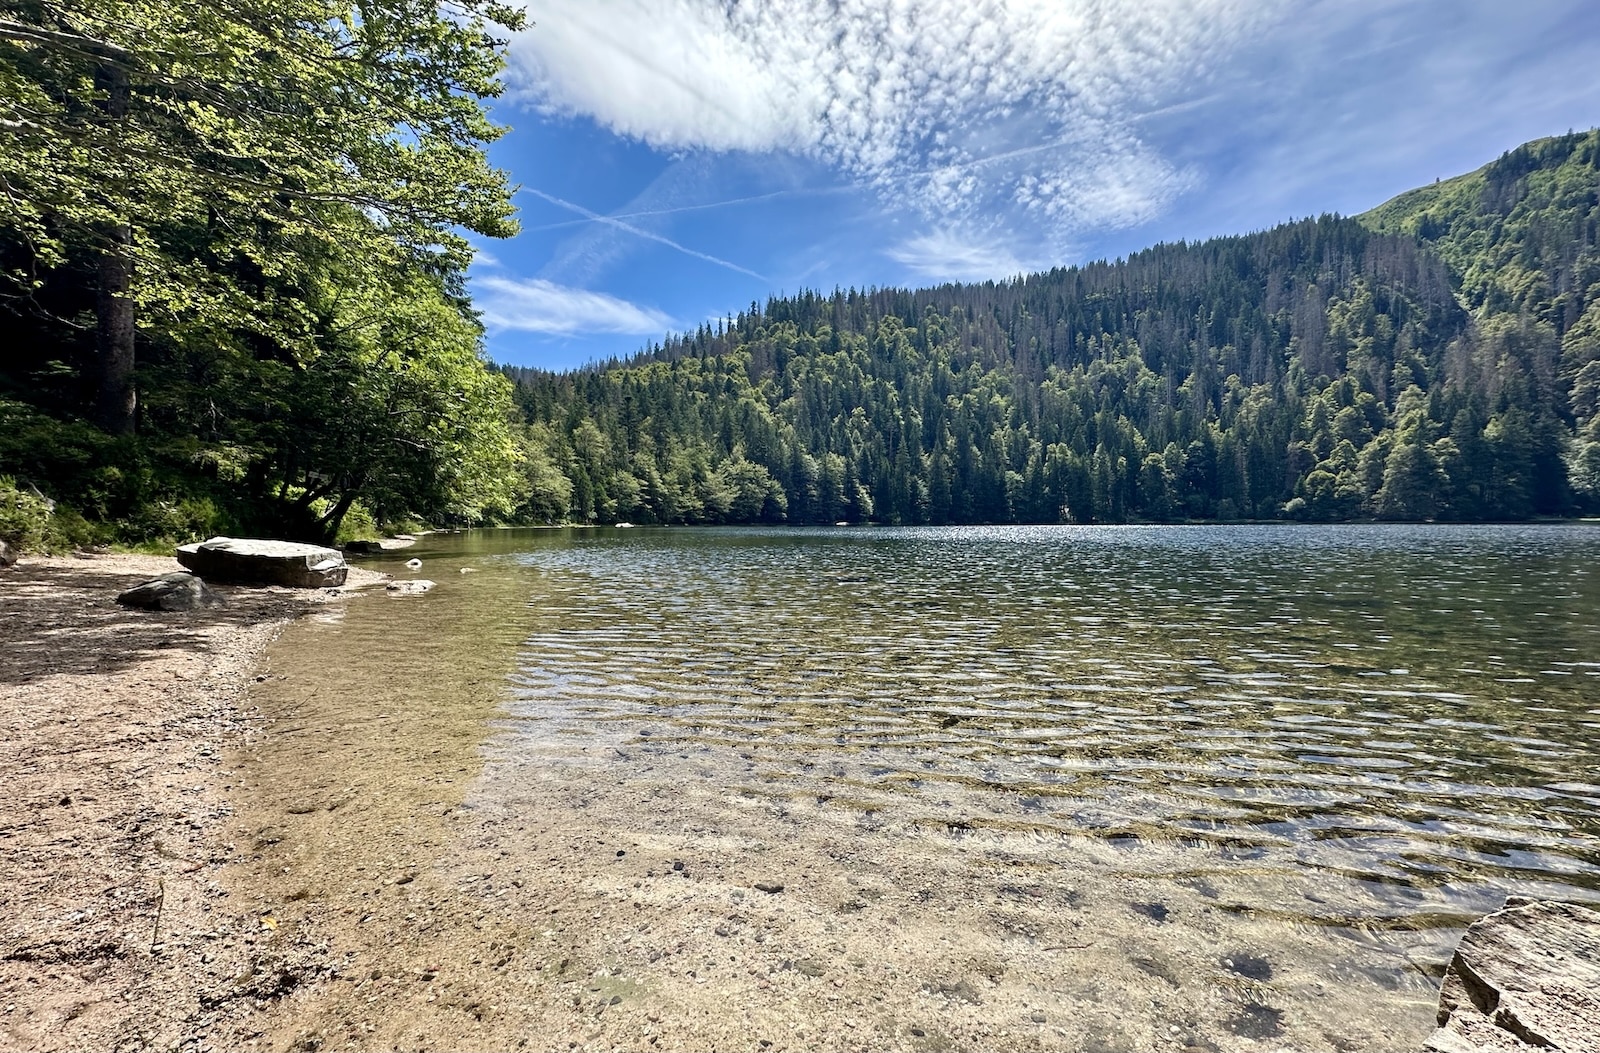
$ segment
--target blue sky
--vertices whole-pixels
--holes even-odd
[[[517,185],[522,234],[484,245],[470,276],[494,361],[559,369],[635,352],[653,340],[803,288],[910,286],[992,278],[1123,254],[1160,241],[1242,232],[1321,212],[1359,213],[1410,187],[1471,170],[1523,141],[1600,123],[1600,4],[1591,0],[723,0],[529,0],[533,26],[512,41],[507,91],[493,115],[511,129],[490,153]]]

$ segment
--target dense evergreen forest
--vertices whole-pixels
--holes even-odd
[[[508,368],[533,441],[535,487],[524,514],[543,519],[656,522],[1105,523],[1191,519],[1400,520],[1507,520],[1600,511],[1600,131],[1525,144],[1472,174],[1411,192],[1357,218],[1325,217],[1196,244],[1162,244],[1127,258],[992,283],[799,295],[774,300],[621,361],[563,374]]]

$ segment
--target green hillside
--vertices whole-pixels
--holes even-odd
[[[1563,334],[1577,323],[1600,290],[1600,259],[1595,250],[1600,203],[1600,131],[1529,142],[1473,173],[1407,192],[1357,218],[1375,231],[1417,238],[1434,249],[1459,278],[1461,303],[1482,316],[1511,313],[1547,323]]]
[[[1355,219],[1323,216],[1248,235],[1156,246],[1127,257],[992,283],[805,293],[771,300],[623,360],[568,373],[482,368],[481,330],[465,296],[459,244],[440,222],[413,242],[348,206],[285,195],[237,200],[204,188],[139,226],[137,408],[107,382],[97,286],[113,243],[93,224],[74,226],[46,194],[25,215],[0,214],[0,316],[17,350],[0,362],[0,535],[40,545],[41,510],[56,502],[54,541],[171,539],[232,530],[327,538],[375,520],[726,523],[1094,523],[1233,519],[1485,521],[1600,512],[1600,276],[1596,250],[1600,131],[1523,145],[1474,173],[1409,192]],[[171,133],[165,109],[149,116],[151,135]],[[495,134],[475,126],[463,150]],[[498,212],[479,225],[504,234]]]
[[[1326,217],[1197,244],[1158,245],[1121,261],[1054,270],[1012,282],[782,297],[622,362],[565,375],[509,369],[552,480],[529,511],[540,516],[651,522],[1113,522],[1219,518],[1508,520],[1595,510],[1600,497],[1595,394],[1600,389],[1595,238],[1598,133],[1593,132],[1530,144],[1463,178],[1409,193],[1356,220]]]
[[[1600,259],[1596,248],[1600,217],[1600,133],[1592,131],[1536,141],[1520,147],[1474,173],[1408,192],[1358,218],[1374,230],[1417,238],[1443,258],[1459,278],[1459,300],[1472,312],[1479,329],[1494,338],[1514,329],[1516,341],[1527,347],[1553,393],[1552,411],[1572,430],[1566,460],[1570,484],[1584,507],[1594,512],[1600,485]],[[1480,383],[1491,388],[1504,363],[1485,358]]]

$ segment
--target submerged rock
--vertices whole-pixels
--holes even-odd
[[[140,609],[166,611],[184,611],[224,605],[222,599],[206,587],[202,579],[192,573],[179,571],[167,574],[140,584],[118,595],[115,600],[121,605]]]
[[[274,584],[304,588],[336,587],[344,584],[349,571],[339,551],[318,546],[276,540],[215,537],[203,542],[180,546],[175,555],[182,566],[207,579],[240,582]]]
[[[408,535],[402,535],[391,538],[383,539],[358,539],[345,542],[342,547],[345,553],[367,555],[381,554],[410,547],[415,543],[415,539]]]
[[[1493,1053],[1537,1049],[1561,1053],[1595,1053],[1600,1050],[1600,912],[1574,904],[1555,902],[1513,902],[1473,924],[1461,939],[1445,975],[1438,1002],[1438,1030],[1424,1043],[1427,1053]]]
[[[401,595],[426,593],[436,587],[436,582],[425,579],[412,579],[414,580],[391,581],[384,586],[389,593]]]

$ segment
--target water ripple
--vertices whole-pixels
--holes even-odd
[[[1326,882],[1434,889],[1434,895],[1392,908],[1418,925],[1476,887],[1600,899],[1600,796],[1594,680],[1600,671],[1600,531],[1578,527],[1470,528],[1017,528],[599,532],[532,546],[515,559],[537,573],[536,630],[522,646],[512,722],[527,752],[598,740],[645,759],[699,758],[735,793],[779,801],[814,799],[910,828],[946,826],[958,806],[963,824],[1210,846],[1233,868],[1299,872]]]

